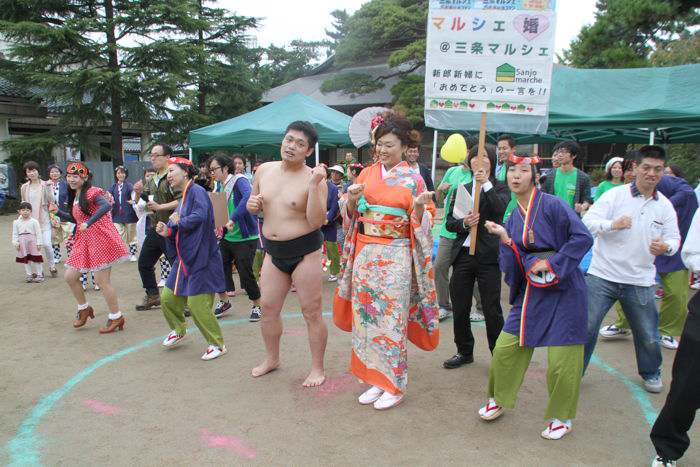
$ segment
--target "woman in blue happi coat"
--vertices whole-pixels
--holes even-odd
[[[478,412],[483,420],[492,420],[500,416],[505,408],[514,408],[518,392],[536,347],[547,347],[548,355],[547,379],[549,400],[545,415],[548,425],[541,434],[545,439],[559,439],[571,430],[571,420],[575,417],[583,368],[584,344],[587,340],[587,292],[583,275],[578,266],[593,242],[592,237],[576,213],[559,198],[541,192],[535,185],[537,157],[511,156],[507,163],[507,181],[510,189],[516,196],[517,206],[504,227],[491,221],[486,223],[487,231],[500,237],[499,265],[510,288],[509,302],[512,308],[496,343],[489,372],[488,403]]]
[[[215,228],[213,207],[205,189],[193,182],[196,171],[189,159],[174,157],[169,159],[169,165],[167,179],[172,188],[182,192],[182,196],[177,207],[167,223],[159,222],[156,227],[157,233],[167,239],[166,243],[167,255],[172,268],[165,285],[161,292],[161,306],[166,319],[172,330],[163,341],[163,346],[172,347],[186,336],[186,325],[184,313],[185,306],[189,307],[193,319],[209,345],[206,351],[202,356],[202,360],[210,360],[226,353],[221,330],[213,312],[215,293],[224,289],[224,277],[221,257],[214,230]]]

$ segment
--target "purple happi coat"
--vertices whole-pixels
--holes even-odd
[[[519,206],[511,215],[505,227],[512,241],[510,246],[501,243],[499,258],[500,269],[505,273],[505,281],[510,287],[509,303],[513,306],[504,325],[503,331],[519,337],[520,346],[537,347],[583,344],[587,341],[587,289],[583,275],[578,266],[582,259],[593,243],[593,238],[576,213],[560,199],[534,189],[526,210]],[[536,253],[548,263],[549,270],[539,276],[530,272],[538,257]]]
[[[177,296],[191,296],[224,291],[225,287],[222,258],[214,231],[215,227],[213,207],[206,190],[193,182],[189,182],[183,193],[175,212],[179,213],[180,217],[178,224],[168,223],[170,233],[166,241],[167,255],[172,267],[165,285]]]

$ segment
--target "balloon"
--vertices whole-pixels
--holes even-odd
[[[468,150],[466,141],[462,135],[456,133],[451,135],[450,135],[445,143],[441,148],[440,153],[440,157],[447,162],[454,164],[461,163],[466,158]]]

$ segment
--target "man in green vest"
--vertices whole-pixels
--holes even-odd
[[[553,156],[557,161],[559,165],[545,180],[542,187],[542,191],[556,196],[563,200],[580,215],[583,215],[588,209],[592,203],[590,179],[586,173],[574,167],[574,161],[582,152],[580,147],[575,141],[565,141],[559,143],[554,147]]]

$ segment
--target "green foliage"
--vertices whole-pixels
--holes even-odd
[[[410,75],[405,77],[395,85],[391,89],[395,109],[405,114],[414,126],[421,127],[423,123],[424,95],[424,80],[422,76],[414,75]]]
[[[652,66],[672,66],[685,64],[700,63],[700,32],[696,32],[692,34],[686,32],[681,35],[679,39],[661,44],[652,54],[650,60]]]
[[[347,31],[345,36],[338,44],[336,50],[336,63],[340,66],[344,66],[384,54],[388,50],[397,50],[425,37],[425,27],[427,20],[427,1],[385,0],[371,0],[354,13],[347,21]]]
[[[392,89],[393,103],[396,108],[405,113],[414,124],[422,125],[423,119],[423,79],[409,73],[425,63],[426,29],[428,2],[424,0],[415,1],[403,0],[371,0],[366,3],[350,17],[344,16],[334,27],[343,33],[338,36],[329,34],[335,41],[335,64],[340,68],[364,62],[373,58],[385,58],[388,52],[388,66],[401,69],[398,73],[400,80]],[[322,92],[340,91],[357,94],[371,92],[381,88],[382,84],[389,76],[376,78],[356,73],[345,73],[327,80],[322,86]]]
[[[694,187],[700,180],[700,144],[677,144],[669,146],[668,151],[668,157],[667,164],[675,164],[680,166],[683,170],[689,183]]]
[[[335,76],[323,82],[320,90],[324,93],[339,91],[348,94],[365,94],[375,91],[384,87],[384,83],[380,80],[378,80],[367,74],[350,72],[346,72]]]
[[[335,19],[332,25],[333,30],[325,30],[326,34],[332,41],[332,48],[334,49],[340,41],[342,41],[346,36],[348,32],[348,21],[350,17],[346,10],[333,10],[330,15]]]
[[[605,179],[605,172],[604,168],[597,168],[592,170],[588,173],[592,186],[596,186]]]
[[[17,138],[6,141],[2,143],[2,148],[10,153],[8,161],[14,168],[19,180],[24,179],[23,170],[23,164],[29,160],[37,162],[40,166],[45,168],[53,162],[51,155],[54,147],[61,142],[61,138],[54,136],[47,136],[43,135],[31,138]]]
[[[276,47],[272,45],[265,50],[263,56],[263,64],[259,66],[256,71],[256,75],[262,89],[269,89],[286,83],[304,75],[311,70],[316,62],[320,59],[323,49],[328,47],[330,43],[322,41],[314,42],[292,41],[289,48]]]
[[[596,21],[591,25],[585,26],[563,54],[562,60],[565,64],[579,68],[624,68],[648,66],[648,59],[654,48],[662,48],[682,34],[689,34],[691,28],[698,24],[699,15],[696,9],[691,6],[691,2],[682,2],[675,0],[599,0],[597,6]]]

